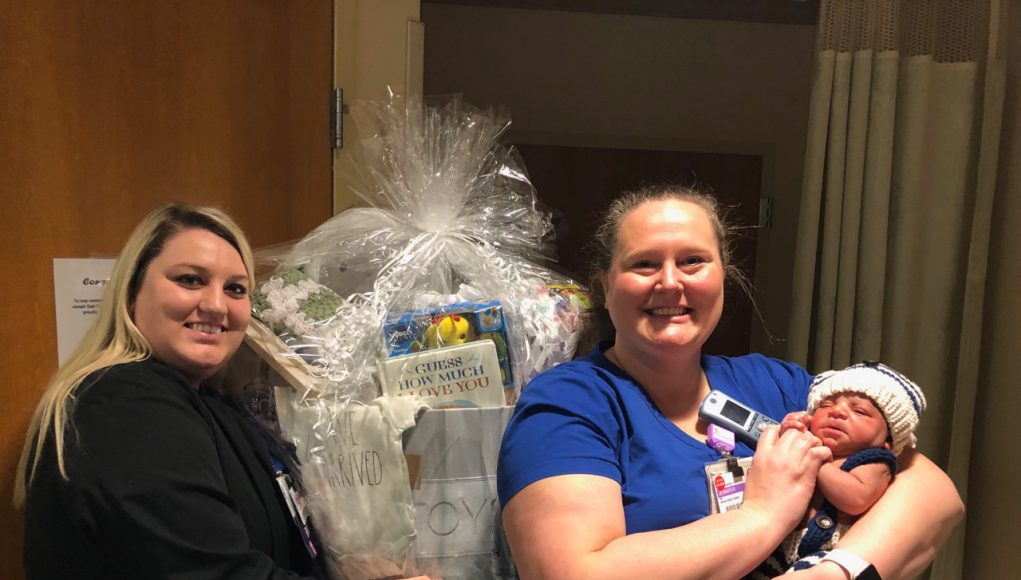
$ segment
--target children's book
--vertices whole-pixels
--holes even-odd
[[[500,301],[464,302],[427,309],[391,312],[384,320],[383,331],[385,347],[389,358],[476,342],[489,342],[495,347],[498,363],[497,382],[502,384],[505,394],[505,400],[511,400],[514,387],[511,353],[504,311]]]
[[[381,387],[384,394],[394,396],[418,396],[433,408],[458,408],[493,407],[505,405],[505,397],[496,345],[492,340],[483,339],[453,346],[441,347],[384,359],[378,363]]]

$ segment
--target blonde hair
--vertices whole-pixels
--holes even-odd
[[[115,365],[147,359],[151,353],[150,345],[131,319],[131,309],[143,281],[148,266],[162,251],[167,241],[179,232],[190,229],[200,229],[212,232],[232,245],[239,253],[250,277],[254,274],[251,248],[241,229],[230,217],[218,209],[170,204],[153,210],[136,227],[128,238],[105,289],[97,318],[67,362],[60,367],[50,381],[31,420],[17,468],[13,500],[15,507],[24,505],[28,489],[34,479],[47,438],[53,436],[59,472],[64,479],[68,478],[65,461],[65,441],[71,422],[78,387],[92,374]]]

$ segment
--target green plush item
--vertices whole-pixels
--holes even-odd
[[[258,285],[251,297],[253,313],[279,335],[308,336],[318,335],[323,322],[331,318],[345,300],[331,289],[314,281],[298,267],[286,267],[280,269],[264,282]]]

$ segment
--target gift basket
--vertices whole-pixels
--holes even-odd
[[[276,407],[281,435],[295,446],[307,510],[332,573],[338,578],[366,579],[428,574],[449,578],[513,578],[514,570],[502,540],[495,488],[496,459],[503,430],[519,391],[535,374],[573,357],[588,302],[583,288],[550,266],[551,221],[540,206],[516,152],[497,141],[510,122],[500,111],[476,109],[455,96],[426,104],[394,96],[383,102],[355,103],[351,112],[363,138],[350,170],[352,189],[368,205],[339,213],[296,243],[257,252],[260,280],[252,294],[254,319],[248,340],[291,385],[277,390]]]

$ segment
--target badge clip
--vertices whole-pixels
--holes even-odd
[[[739,508],[743,501],[746,472],[751,464],[751,457],[737,458],[732,455],[735,448],[735,436],[733,432],[713,424],[709,424],[707,431],[707,444],[721,454],[722,458],[718,460],[705,465],[710,504],[710,513],[720,513]]]

